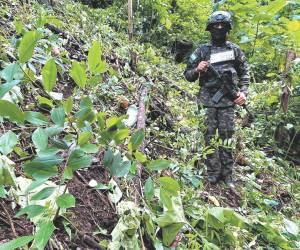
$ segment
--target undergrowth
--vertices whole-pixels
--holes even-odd
[[[197,106],[196,97],[199,86],[185,82],[182,74],[186,65],[173,63],[172,44],[179,35],[190,36],[192,41],[207,42],[207,34],[197,34],[208,16],[195,16],[209,14],[212,8],[209,1],[194,8],[190,18],[194,22],[201,22],[201,26],[187,31],[190,22],[180,22],[181,18],[186,18],[192,3],[178,1],[178,11],[163,1],[136,6],[137,16],[137,36],[133,42],[127,41],[125,12],[118,2],[105,9],[94,9],[73,1],[60,2],[53,8],[33,2],[27,4],[15,0],[1,2],[0,19],[1,61],[0,110],[1,122],[0,153],[0,193],[1,201],[0,224],[0,249],[72,249],[77,246],[86,249],[173,249],[177,243],[176,249],[300,249],[299,223],[300,199],[299,162],[299,59],[293,61],[287,78],[277,73],[284,70],[284,56],[287,48],[298,50],[296,29],[291,25],[299,22],[299,6],[274,1],[280,8],[258,9],[256,1],[249,1],[249,6],[227,2],[214,8],[227,8],[236,13],[235,18],[240,21],[249,18],[256,22],[249,24],[239,22],[239,32],[231,34],[233,40],[241,43],[248,56],[253,73],[248,106],[255,117],[253,121],[244,109],[236,108],[237,130],[233,141],[227,144],[234,149],[236,189],[231,189],[222,184],[210,186],[206,183],[204,159],[214,150],[204,144],[204,110]],[[147,116],[146,129],[135,129],[140,91],[147,87],[148,93],[146,100]],[[286,113],[281,109],[280,92],[285,85],[294,91],[289,94],[289,106]],[[139,56],[136,71],[132,66],[132,50]],[[258,11],[268,11],[268,15],[257,17]],[[283,25],[287,25],[290,33],[284,33]],[[290,35],[290,39],[280,40],[279,33],[282,37]],[[260,34],[254,32],[258,26],[263,30]],[[272,44],[264,43],[270,35]],[[150,24],[143,15],[152,17]],[[216,138],[214,147],[222,143]]]

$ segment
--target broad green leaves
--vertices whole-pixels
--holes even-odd
[[[79,149],[75,149],[71,154],[68,160],[67,166],[65,169],[64,174],[64,178],[69,179],[71,179],[73,176],[73,172],[79,169],[88,167],[91,165],[92,161],[92,157],[89,155],[85,154],[85,153],[83,150]]]
[[[35,247],[40,250],[44,249],[48,241],[52,235],[55,229],[55,227],[52,222],[48,222],[44,223],[40,223],[38,226],[38,230],[36,233],[35,238],[33,244],[33,248]]]
[[[51,118],[53,122],[57,125],[61,127],[63,127],[65,120],[65,111],[63,107],[61,106],[57,108],[54,108],[51,112]]]
[[[84,132],[80,134],[78,140],[78,144],[81,146],[87,143],[92,136],[92,133],[89,131],[84,131]]]
[[[48,142],[48,135],[44,129],[40,128],[39,128],[35,130],[32,135],[32,140],[36,148],[40,151],[45,150],[47,148]]]
[[[246,219],[238,214],[233,210],[229,208],[215,207],[213,207],[207,211],[207,222],[214,228],[219,229],[224,228],[225,225],[228,224],[238,227],[242,228],[248,223]]]
[[[69,97],[63,104],[64,109],[66,114],[70,114],[72,110],[73,106],[73,98],[71,97]]]
[[[39,192],[32,196],[31,200],[42,200],[46,199],[50,196],[52,195],[56,188],[57,187],[46,187]]]
[[[42,70],[42,82],[44,89],[48,92],[52,91],[56,83],[57,71],[56,65],[54,59],[50,59],[44,66]]]
[[[0,188],[2,185],[6,185],[17,186],[16,179],[14,171],[15,167],[15,164],[5,156],[0,155]]]
[[[145,136],[145,134],[144,129],[139,129],[139,130],[135,132],[135,133],[131,138],[128,145],[128,149],[131,151],[135,151],[138,147],[139,146],[140,146]]]
[[[154,183],[152,179],[152,178],[149,177],[146,182],[145,185],[144,189],[145,195],[148,200],[151,200],[154,196]]]
[[[106,152],[103,160],[105,167],[107,167],[109,169],[112,176],[123,177],[128,174],[131,164],[129,161],[125,160],[123,160],[120,152],[113,153],[112,149],[110,147]]]
[[[90,49],[88,53],[88,62],[89,68],[91,72],[96,72],[97,67],[100,65],[101,61],[102,51],[99,43],[95,41],[94,41],[91,48]]]
[[[13,122],[23,124],[25,119],[25,115],[24,114],[15,104],[5,100],[0,100],[0,116],[6,117]]]
[[[61,163],[64,159],[56,155],[51,155],[53,156],[41,156],[36,158],[32,161],[28,163],[24,164],[23,168],[24,172],[33,177],[36,179],[42,179],[49,178],[57,174],[57,167],[56,165]]]
[[[174,196],[176,196],[180,190],[180,187],[177,181],[170,177],[161,177],[160,179],[159,177],[159,182],[162,188],[170,194]]]
[[[88,54],[88,60],[87,64],[89,69],[88,76],[87,73],[87,67],[85,62],[80,62],[74,61],[72,64],[71,70],[70,71],[70,75],[75,82],[79,87],[83,89],[85,88],[87,84],[94,85],[101,81],[102,77],[98,74],[101,74],[107,71],[108,67],[108,66],[105,60],[102,60],[102,52],[100,44],[97,42],[93,42],[92,46],[89,51]]]
[[[8,242],[0,245],[0,250],[14,250],[25,246],[34,239],[34,236],[22,236]]]
[[[29,205],[19,211],[16,215],[16,217],[19,217],[25,214],[27,214],[27,218],[31,219],[32,218],[33,218],[41,214],[45,211],[45,207],[38,205]]]
[[[24,112],[25,114],[25,120],[31,123],[32,124],[37,125],[41,125],[41,126],[49,124],[48,123],[48,118],[42,114],[38,112],[28,111]]]
[[[61,208],[64,209],[72,207],[75,207],[75,197],[73,195],[69,194],[63,194],[59,196],[56,201],[57,205]]]
[[[24,34],[24,35],[19,46],[18,53],[19,51],[19,59],[21,63],[25,63],[26,62],[32,57],[34,50],[35,47],[38,41],[40,36],[38,32],[36,31],[29,31]]]
[[[18,140],[18,138],[16,134],[11,131],[7,132],[0,137],[0,152],[5,155],[6,155],[12,152],[13,151],[13,147],[17,144]]]
[[[23,78],[24,74],[19,64],[15,63],[11,64],[10,64],[1,71],[0,76],[7,82],[12,82],[14,80],[21,80]]]
[[[75,61],[74,63],[73,61],[72,67],[70,73],[71,76],[77,85],[81,88],[85,88],[85,87],[87,80],[87,76],[85,70],[85,68],[82,63]]]
[[[100,45],[98,42],[94,41],[91,48],[90,49],[88,55],[88,63],[90,72],[95,74],[96,73],[103,73],[107,71],[107,63],[101,59],[102,55],[102,50]]]
[[[148,164],[147,168],[148,168],[153,171],[158,170],[156,171],[163,170],[164,170],[170,167],[171,166],[171,162],[163,159],[160,159],[153,161]]]
[[[21,81],[18,80],[13,80],[13,81],[0,85],[0,99],[9,91]]]

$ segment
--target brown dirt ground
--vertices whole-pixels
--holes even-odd
[[[93,179],[94,179],[98,182],[107,183],[109,180],[107,171],[99,166],[92,166],[87,171],[81,170],[77,178],[75,176],[69,184],[68,191],[76,197],[76,204],[75,208],[69,209],[65,216],[73,225],[72,228],[72,233],[76,238],[71,240],[64,229],[61,222],[62,218],[58,219],[55,224],[56,228],[55,234],[52,238],[58,245],[63,246],[63,249],[74,249],[78,247],[82,249],[95,249],[88,244],[88,241],[85,240],[86,236],[92,238],[96,243],[104,239],[108,239],[108,236],[102,235],[93,236],[93,232],[98,231],[100,227],[107,230],[109,234],[115,226],[118,220],[113,207],[109,201],[105,193],[91,189],[86,183]],[[23,216],[19,218],[15,218],[14,216],[18,210],[11,207],[12,202],[6,198],[1,201],[4,205],[11,218],[16,231],[17,236],[32,235],[33,227],[32,223]],[[1,206],[0,208],[0,244],[15,238],[10,224],[5,212]]]

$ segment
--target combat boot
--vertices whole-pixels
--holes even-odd
[[[229,176],[224,176],[223,178],[224,182],[227,186],[231,188],[235,188],[235,184],[233,179],[232,176],[228,175]]]
[[[218,178],[215,176],[208,176],[208,178],[207,179],[210,184],[216,184],[218,182]]]

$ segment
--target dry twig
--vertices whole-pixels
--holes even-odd
[[[4,203],[3,205],[3,200],[2,202],[1,200],[0,205],[5,213],[9,221],[9,223],[11,227],[14,237],[18,237],[18,236],[15,229],[13,221],[9,213],[5,207]]]

